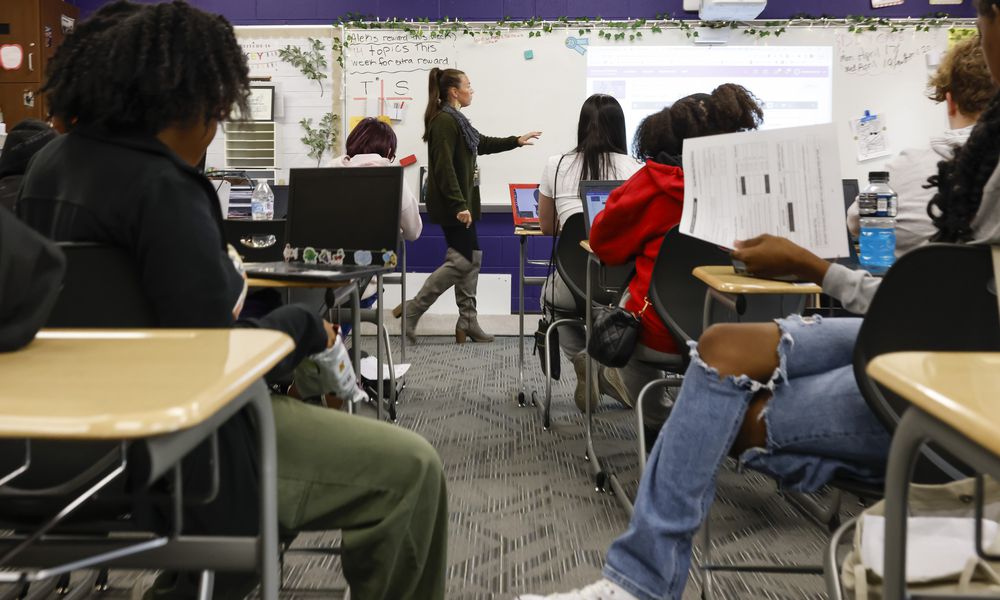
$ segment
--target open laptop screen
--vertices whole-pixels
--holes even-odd
[[[538,219],[538,190],[537,186],[532,189],[523,187],[514,188],[516,199],[517,212],[520,217],[526,219]]]
[[[315,248],[363,250],[396,250],[399,244],[401,199],[403,178],[402,167],[358,167],[354,168],[326,168],[290,169],[288,223],[288,241],[294,247],[311,246]]]
[[[621,185],[624,181],[581,181],[579,191],[580,197],[582,201],[585,217],[586,232],[589,238],[590,229],[596,216],[604,209],[608,198],[612,191]]]

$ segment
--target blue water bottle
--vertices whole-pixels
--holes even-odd
[[[898,196],[889,185],[889,173],[881,171],[869,172],[869,185],[859,196],[858,202],[860,219],[859,259],[863,267],[870,272],[877,275],[883,274],[894,264],[896,239],[895,232],[895,218],[897,214]]]

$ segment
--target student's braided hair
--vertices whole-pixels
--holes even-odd
[[[235,107],[245,115],[249,90],[247,59],[237,42],[231,25],[221,16],[208,14],[179,0],[168,3],[143,5],[120,1],[103,6],[94,16],[78,25],[57,50],[41,92],[46,93],[51,115],[71,127],[77,124],[98,124],[113,130],[154,134],[171,125],[185,125],[228,117]]]
[[[637,158],[644,159],[650,158],[662,162],[679,165],[683,140],[698,137],[757,129],[763,121],[763,111],[760,101],[747,89],[737,84],[727,83],[719,86],[709,94],[699,93],[682,98],[669,107],[647,117],[641,122],[634,139],[633,150]]]

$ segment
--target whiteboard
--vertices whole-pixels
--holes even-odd
[[[392,121],[399,140],[398,156],[417,155],[418,165],[426,165],[426,148],[421,139],[428,94],[428,72],[433,66],[459,68],[468,74],[475,92],[473,103],[463,111],[482,134],[502,137],[540,129],[544,134],[535,146],[479,158],[483,204],[509,204],[508,183],[538,183],[547,156],[568,151],[575,145],[579,110],[586,97],[586,54],[567,46],[567,37],[580,38],[576,28],[529,37],[530,29],[510,30],[494,38],[441,31],[441,37],[420,39],[398,30],[348,29],[343,33],[349,45],[345,59],[344,125],[349,126],[352,118],[385,114],[399,119]],[[790,27],[779,39],[735,35],[729,45],[827,46],[833,49],[833,78],[832,119],[838,128],[841,177],[867,181],[867,171],[880,169],[892,156],[858,163],[850,122],[869,110],[883,117],[889,149],[893,156],[904,148],[926,146],[929,138],[948,128],[945,107],[924,98],[928,74],[947,45],[947,28],[918,32],[911,30],[852,33],[842,26],[822,27]],[[586,35],[588,46],[634,44],[654,46],[689,46],[693,43],[679,29],[654,34],[648,31],[636,42],[602,40],[593,34]],[[405,169],[411,185],[417,189],[418,168]],[[699,50],[711,54],[713,46],[699,46]],[[752,81],[742,82],[753,92]],[[677,98],[663,98],[666,104]]]

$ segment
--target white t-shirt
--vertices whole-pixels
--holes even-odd
[[[554,199],[557,216],[560,226],[571,215],[583,212],[582,202],[579,196],[579,183],[583,166],[582,156],[577,152],[563,155],[555,155],[548,158],[539,183],[539,193]],[[615,153],[612,155],[611,172],[606,174],[602,179],[609,180],[627,180],[644,165],[628,155]],[[559,171],[556,181],[557,164]],[[552,190],[555,183],[557,190]],[[561,157],[562,163],[558,165]]]

